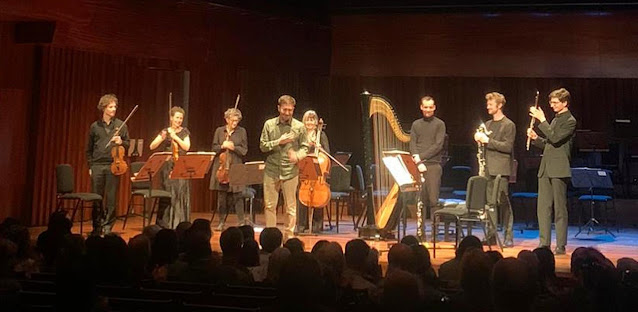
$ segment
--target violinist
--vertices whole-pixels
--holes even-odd
[[[91,180],[92,192],[103,196],[104,200],[103,205],[94,203],[92,216],[93,220],[93,230],[91,235],[101,235],[103,230],[105,234],[110,233],[115,220],[115,212],[117,204],[117,193],[119,182],[119,176],[114,175],[111,171],[111,164],[113,160],[111,153],[111,147],[121,145],[127,150],[129,146],[128,130],[125,124],[117,136],[113,136],[117,128],[123,124],[123,121],[115,117],[118,106],[118,98],[113,94],[105,94],[100,99],[97,107],[102,113],[102,117],[91,124],[89,132],[86,153]]]
[[[302,119],[306,132],[309,149],[308,153],[314,153],[315,151],[317,128],[319,118],[316,112],[312,110],[308,110],[304,114]],[[308,227],[308,207],[299,202],[298,232],[304,232]],[[312,233],[320,233],[323,229],[323,209],[315,209],[312,216]],[[322,131],[319,142],[322,148],[328,153],[330,153],[329,142],[325,131]]]
[[[214,133],[212,147],[212,151],[217,154],[213,163],[210,184],[210,190],[217,190],[217,210],[220,212],[219,217],[218,231],[223,231],[225,220],[230,210],[234,209],[238,219],[239,226],[244,225],[244,203],[242,199],[242,193],[246,187],[242,186],[230,186],[227,179],[229,166],[232,164],[242,164],[242,159],[247,153],[247,134],[246,129],[238,125],[242,118],[242,114],[240,110],[235,108],[230,108],[225,111],[224,116],[226,125],[218,127]]]
[[[160,200],[158,207],[157,218],[157,224],[164,228],[173,228],[183,221],[189,221],[190,217],[190,185],[189,180],[179,179],[170,179],[169,176],[174,164],[172,160],[166,162],[160,171],[160,175],[163,188],[171,193],[172,199],[170,203],[166,201]],[[170,127],[162,130],[150,144],[150,150],[158,149],[160,151],[171,152],[174,142],[177,143],[178,153],[181,155],[185,154],[190,148],[190,133],[188,129],[182,125],[185,115],[185,110],[178,106],[170,108]]]

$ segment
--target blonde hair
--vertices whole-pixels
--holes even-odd
[[[230,108],[226,110],[224,114],[224,118],[227,119],[231,117],[232,116],[237,116],[239,120],[242,120],[242,114],[240,110],[235,108]]]
[[[318,122],[318,117],[317,113],[313,110],[309,110],[305,112],[302,118],[302,120],[304,123],[308,120],[310,119],[314,119],[317,124]]]
[[[179,112],[180,113],[185,117],[185,110],[182,108],[178,106],[175,106],[171,108],[170,112],[170,116],[172,117],[177,113]]]
[[[283,95],[279,97],[278,101],[278,105],[282,105],[287,104],[295,106],[296,105],[296,101],[292,96],[288,95]]]
[[[100,111],[104,111],[104,110],[111,102],[115,102],[116,106],[118,104],[118,100],[115,94],[106,94],[101,97],[97,106],[97,107]]]
[[[492,93],[488,93],[485,95],[485,99],[489,101],[490,100],[496,100],[494,101],[498,104],[500,104],[504,107],[506,103],[506,99],[505,99],[504,95],[498,92],[490,92]]]

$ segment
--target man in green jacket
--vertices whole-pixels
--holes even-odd
[[[551,225],[552,203],[554,208],[556,232],[556,248],[553,252],[558,255],[566,254],[565,248],[567,241],[568,214],[567,209],[567,185],[571,176],[570,162],[571,156],[572,141],[577,122],[569,110],[570,94],[566,89],[562,88],[549,93],[550,105],[556,114],[550,125],[547,120],[541,108],[530,107],[530,116],[539,121],[538,127],[540,134],[531,129],[527,129],[527,135],[533,140],[533,144],[544,150],[538,173],[538,198],[537,211],[539,226],[540,247],[551,247]]]

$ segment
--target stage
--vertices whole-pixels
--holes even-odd
[[[558,273],[569,273],[571,254],[577,247],[593,247],[598,249],[615,264],[619,258],[627,257],[638,259],[638,228],[621,228],[619,232],[613,231],[615,238],[608,234],[588,235],[586,229],[577,237],[573,237],[578,231],[578,226],[569,226],[567,255],[556,256],[556,269]],[[297,237],[305,243],[305,250],[310,251],[316,242],[323,239],[338,242],[343,248],[349,240],[357,238],[357,234],[353,229],[353,225],[350,216],[344,216],[340,221],[339,234],[334,228],[319,235],[302,235]],[[538,230],[530,229],[519,230],[525,225],[516,223],[514,227],[514,248],[504,248],[502,253],[504,257],[516,257],[521,250],[532,250],[538,246]],[[113,230],[127,241],[132,237],[142,232],[142,217],[131,217],[127,222],[127,228],[122,231],[122,220],[117,221]],[[454,242],[437,242],[436,258],[432,258],[432,264],[437,270],[441,263],[453,258],[455,254]],[[396,240],[379,241],[367,240],[368,244],[380,251],[380,263],[384,269],[387,265],[387,251]],[[259,240],[260,225],[265,224],[264,214],[257,214],[256,219],[256,227],[255,240]],[[219,241],[220,233],[214,231],[211,244],[213,250],[221,252]],[[37,237],[47,227],[30,227],[31,236],[34,241]],[[416,220],[408,220],[407,234],[414,234],[416,230]],[[211,213],[193,213],[191,216],[192,220],[199,218],[210,219]],[[229,215],[226,226],[234,226],[237,222],[234,215]],[[83,230],[86,236],[91,230],[91,222],[84,221]],[[279,228],[283,227],[284,216],[278,214]],[[79,233],[79,222],[74,222],[73,233]],[[475,229],[473,233],[481,238],[483,232],[479,229]],[[432,256],[432,242],[425,242]],[[217,217],[212,227],[216,227]],[[428,226],[428,236],[431,231]],[[555,242],[555,237],[552,237],[552,242]],[[498,250],[497,245],[492,248]],[[327,230],[327,221],[324,226]],[[488,250],[486,245],[484,250]]]

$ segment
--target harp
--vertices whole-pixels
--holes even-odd
[[[365,92],[361,96],[361,101],[364,153],[364,179],[367,195],[365,212],[368,225],[360,228],[359,236],[366,237],[383,238],[391,236],[391,231],[396,228],[401,210],[396,208],[400,191],[382,160],[383,152],[392,150],[409,151],[410,135],[404,131],[389,100],[379,95],[375,95]]]

